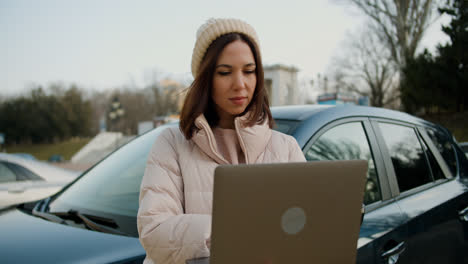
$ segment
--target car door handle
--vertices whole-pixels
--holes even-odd
[[[459,212],[459,216],[461,221],[468,222],[468,207],[466,207],[466,208],[460,211]]]
[[[385,261],[385,263],[392,264],[398,263],[397,262],[401,254],[405,251],[406,247],[405,242],[400,242],[398,245],[389,250],[385,252],[381,255],[382,257]]]

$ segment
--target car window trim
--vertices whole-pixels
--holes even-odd
[[[409,190],[403,192],[397,197],[394,198],[397,200],[401,200],[405,198],[424,191],[434,188],[434,187],[448,182],[452,180],[447,179],[445,180],[439,180],[430,182],[419,186]]]
[[[368,138],[370,147],[373,155],[379,181],[381,193],[382,201],[386,201],[392,197],[390,183],[388,179],[383,156],[380,147],[378,143],[378,139],[374,130],[371,123],[369,118],[367,118],[362,122],[367,138]]]
[[[356,122],[360,122],[363,126],[363,130],[368,140],[369,146],[373,156],[377,172],[377,176],[379,181],[381,194],[381,201],[377,201],[366,206],[366,211],[368,206],[375,204],[379,202],[384,202],[392,197],[390,192],[389,183],[387,179],[386,172],[383,168],[384,162],[380,150],[376,144],[377,140],[374,131],[372,130],[370,122],[368,117],[350,117],[340,119],[330,122],[318,129],[316,133],[311,137],[304,146],[303,150],[304,156],[306,150],[310,148],[313,143],[322,135],[330,129],[343,124]]]
[[[370,122],[375,134],[377,141],[378,146],[381,152],[381,155],[383,160],[384,166],[388,180],[389,187],[390,189],[391,197],[397,197],[400,193],[397,180],[395,173],[395,170],[391,161],[391,157],[389,151],[382,133],[379,126],[379,122],[393,123],[389,120],[381,118],[370,118]],[[407,126],[404,122],[403,124]]]
[[[447,164],[435,145],[427,133],[424,127],[417,127],[417,129],[419,133],[429,149],[429,150],[434,156],[436,160],[436,161],[442,170],[446,179],[450,179],[454,178]]]
[[[366,214],[373,211],[385,206],[392,203],[396,201],[396,200],[393,196],[392,198],[385,200],[381,200],[374,202],[370,204],[365,205],[365,212]]]

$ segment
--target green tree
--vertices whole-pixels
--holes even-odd
[[[450,24],[441,28],[450,38],[450,42],[444,45],[437,46],[437,55],[433,56],[427,50],[415,59],[409,61],[403,70],[405,78],[403,79],[401,87],[402,97],[402,102],[406,110],[410,112],[416,112],[422,110],[426,112],[454,111],[461,112],[466,108],[468,101],[468,72],[467,68],[468,62],[468,53],[465,51],[468,46],[468,2],[465,0],[449,0],[445,7],[439,9],[439,11],[452,17]]]
[[[52,142],[66,139],[72,136],[88,136],[90,133],[90,122],[92,113],[92,109],[90,103],[83,99],[82,93],[78,88],[73,86],[69,89],[63,89],[64,92],[57,95],[48,93],[40,86],[32,89],[29,95],[5,101],[0,105],[0,130],[6,134],[6,138],[7,144],[34,143]]]
[[[468,44],[468,1],[464,0],[449,0],[446,6],[438,10],[442,13],[444,13],[452,17],[451,23],[447,26],[442,27],[443,32],[447,34],[450,38],[451,42],[447,44],[438,47],[439,54],[438,63],[444,70],[447,75],[446,83],[447,91],[452,97],[454,100],[456,112],[463,111],[468,105],[468,54],[467,50]]]
[[[73,85],[68,89],[67,89],[63,96],[60,100],[65,114],[64,118],[68,128],[69,128],[69,132],[68,136],[89,136],[91,133],[92,115],[93,111],[90,101],[84,99],[83,92],[77,86]]]

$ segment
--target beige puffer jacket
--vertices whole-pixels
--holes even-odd
[[[205,117],[202,115],[196,119],[195,124],[200,130],[194,134],[191,140],[187,141],[178,127],[168,128],[159,135],[154,144],[148,158],[146,170],[141,184],[138,215],[137,220],[140,241],[147,253],[144,263],[184,263],[188,259],[210,256],[209,245],[211,229],[213,174],[217,165],[228,163],[218,151],[213,133]],[[271,130],[266,123],[247,128],[242,125],[245,118],[239,116],[235,121],[235,127],[247,164],[258,163],[289,162],[305,161],[302,151],[293,137]]]

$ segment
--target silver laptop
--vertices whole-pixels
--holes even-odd
[[[210,264],[252,263],[355,263],[363,199],[367,168],[367,161],[327,161],[295,163],[242,165],[233,165],[220,166],[215,170],[211,251]]]

